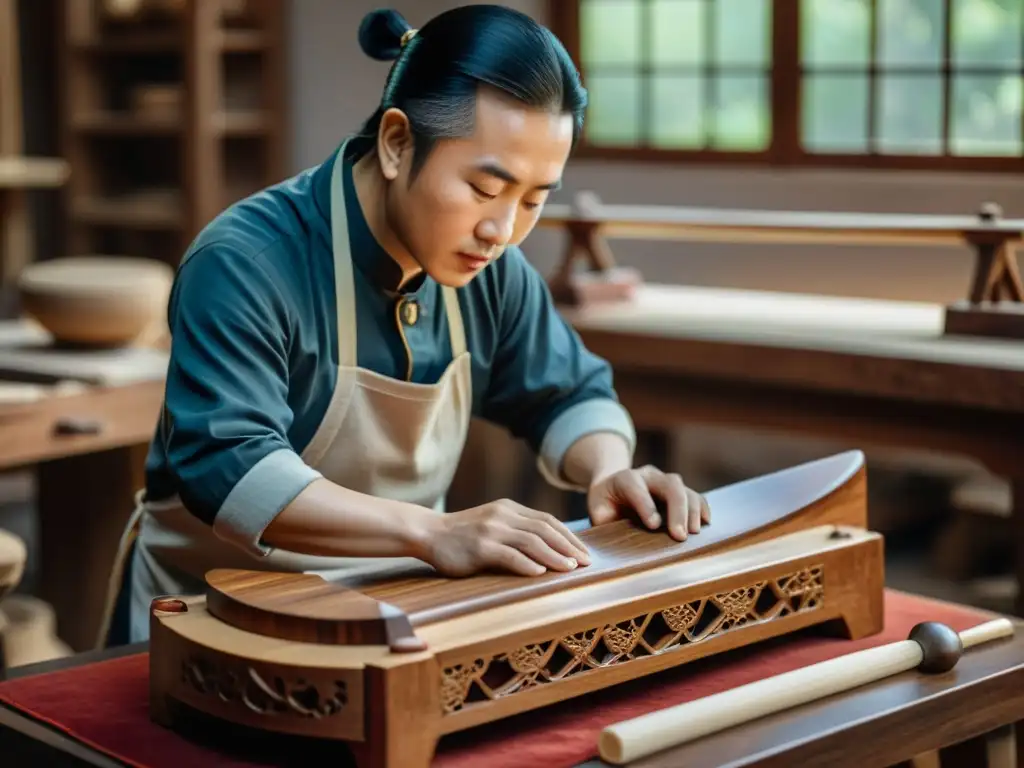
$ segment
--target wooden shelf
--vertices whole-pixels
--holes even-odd
[[[83,197],[74,200],[71,205],[71,213],[76,222],[102,226],[114,226],[132,229],[165,230],[179,230],[183,225],[184,219],[181,206],[178,202],[161,202],[149,200],[142,196],[136,199],[126,195],[119,198]]]
[[[59,0],[63,5],[61,52],[65,123],[63,129],[66,156],[75,172],[68,183],[66,218],[70,253],[120,252],[172,260],[180,258],[198,231],[232,201],[281,180],[286,175],[285,160],[285,0],[180,0],[180,10],[157,17],[142,15],[135,20],[107,18],[101,0]]]
[[[99,112],[81,114],[72,119],[72,128],[77,131],[99,134],[120,136],[141,135],[163,135],[180,133],[183,129],[182,121],[178,119],[166,119],[142,117],[131,113]]]
[[[76,40],[69,43],[69,48],[73,51],[92,54],[117,55],[122,54],[136,54],[165,55],[169,53],[180,53],[183,47],[181,37],[173,32],[141,32],[112,35],[99,39]]]
[[[236,111],[221,113],[215,116],[214,122],[218,130],[225,136],[236,136],[253,137],[263,135],[269,128],[271,121],[268,116],[260,112],[248,112]]]
[[[97,39],[72,41],[69,46],[72,50],[83,53],[105,55],[144,54],[154,56],[183,53],[185,40],[176,31],[142,32],[124,32]],[[214,47],[225,53],[259,53],[267,48],[267,39],[263,31],[244,29],[219,29],[210,37]]]
[[[19,156],[0,156],[0,189],[56,188],[64,185],[68,178],[70,170],[67,162],[62,159]]]
[[[256,53],[264,51],[268,43],[265,36],[261,31],[241,30],[222,30],[214,39],[216,44],[222,51],[232,53]]]
[[[73,129],[77,131],[113,136],[124,136],[143,135],[154,136],[179,134],[185,130],[184,120],[177,118],[154,118],[137,115],[130,112],[121,113],[113,112],[97,112],[77,116],[72,122]],[[212,119],[213,125],[218,132],[226,136],[258,136],[266,131],[270,122],[267,116],[260,112],[233,111],[214,114]]]

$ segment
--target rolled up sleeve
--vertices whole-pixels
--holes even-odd
[[[483,418],[503,426],[514,436],[525,440],[537,456],[539,471],[548,483],[563,490],[584,490],[567,479],[563,471],[564,457],[570,447],[582,437],[599,432],[618,434],[627,442],[631,453],[635,450],[636,436],[633,421],[615,394],[611,367],[606,361],[587,350],[578,335],[557,310],[542,277],[517,248],[510,248],[499,263],[502,273],[499,278],[502,289],[499,338],[483,407]]]
[[[288,346],[290,322],[288,306],[260,254],[241,253],[227,246],[214,244],[195,252],[180,269],[169,305],[169,324],[174,338],[167,379],[162,437],[168,473],[183,504],[195,516],[211,525],[216,536],[260,557],[271,550],[259,542],[265,528],[319,473],[304,463],[286,437],[294,416],[288,404]]]

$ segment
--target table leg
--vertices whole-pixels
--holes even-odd
[[[1018,751],[1015,726],[1011,724],[995,730],[986,735],[986,748],[987,768],[1015,768],[1018,764]]]
[[[1014,571],[1017,590],[1014,602],[1014,614],[1019,617],[1024,617],[1024,477],[1011,478],[1011,528],[1014,539]]]
[[[1018,746],[1016,736],[1016,728],[1012,723],[963,742],[942,749],[939,753],[939,762],[936,768],[1015,768],[1018,764]]]
[[[134,494],[143,485],[145,456],[149,446],[138,445],[101,452],[78,455],[42,463],[37,468],[37,510],[39,545],[39,597],[52,605],[57,615],[58,635],[77,652],[91,650],[95,645],[110,576],[121,535],[133,510]]]

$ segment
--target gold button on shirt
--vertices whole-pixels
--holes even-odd
[[[410,326],[415,325],[419,317],[419,304],[414,300],[403,299],[400,303],[399,311],[403,321]]]

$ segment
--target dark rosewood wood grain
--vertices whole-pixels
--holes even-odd
[[[417,650],[412,629],[407,630],[403,620],[415,627],[628,574],[821,525],[866,526],[866,485],[863,453],[851,451],[721,488],[705,495],[712,510],[712,524],[682,543],[659,531],[650,531],[626,519],[581,532],[593,562],[572,572],[547,574],[531,578],[508,575],[484,575],[460,579],[436,576],[428,566],[398,575],[353,578],[331,583],[317,575],[215,570],[208,575],[207,603],[211,613],[227,623],[261,634],[320,643],[358,644],[387,642],[395,649]]]
[[[611,578],[617,578],[643,570],[771,538],[787,532],[830,523],[864,526],[862,505],[856,503],[864,494],[864,456],[858,451],[852,451],[720,488],[705,494],[712,513],[712,524],[680,543],[662,531],[652,532],[627,519],[585,530],[580,535],[591,553],[592,564],[570,572],[550,573],[530,578],[500,574],[458,579],[419,575],[409,578],[367,576],[343,581],[345,585],[400,608],[415,626],[434,622]]]
[[[301,642],[346,645],[387,644],[397,653],[424,650],[426,645],[414,635],[408,619],[401,611],[358,592],[330,583],[316,575],[225,569],[216,569],[207,574],[207,607],[210,613],[225,623],[254,633]]]

